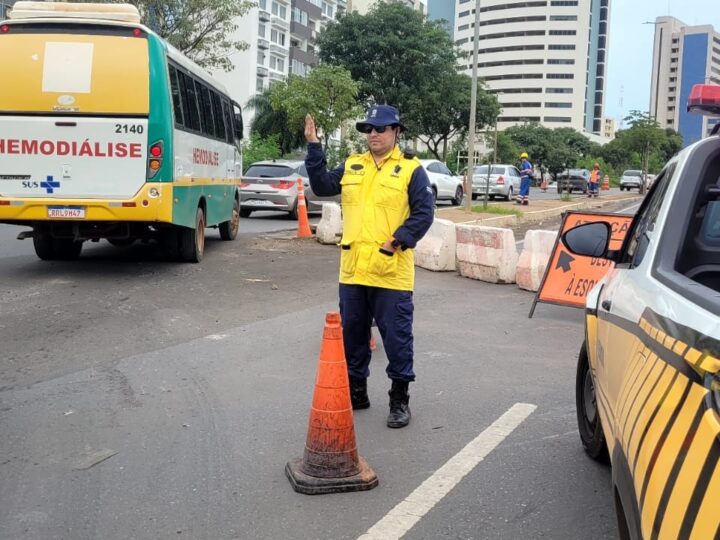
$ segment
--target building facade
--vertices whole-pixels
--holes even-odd
[[[378,2],[378,0],[348,0],[348,10],[355,11],[361,14],[366,14],[372,6]],[[406,5],[409,7],[416,9],[426,14],[429,10],[427,8],[428,0],[395,0]],[[441,0],[447,3],[451,3],[453,0]]]
[[[571,127],[579,131],[602,137],[606,82],[610,0],[482,0],[478,52],[478,75],[490,91],[497,94],[502,108],[497,128],[501,130],[528,121],[538,122],[550,128]],[[475,0],[455,0],[454,37],[456,44],[468,54],[464,71],[471,75],[474,39]]]
[[[691,144],[705,137],[720,120],[687,112],[686,106],[693,85],[707,83],[720,84],[720,34],[714,30],[712,26],[688,26],[681,21],[672,17],[658,17],[655,22],[655,37],[654,41],[650,107],[649,112],[662,128],[672,128],[679,132],[683,138],[685,146]]]
[[[238,28],[233,36],[234,40],[248,42],[248,48],[231,56],[234,68],[231,72],[213,72],[214,76],[228,87],[229,94],[243,106],[243,116],[246,127],[251,124],[253,111],[244,107],[250,98],[268,88],[272,82],[284,80],[291,74],[303,76],[319,61],[314,43],[318,33],[327,22],[336,18],[347,9],[347,0],[256,0],[257,6],[252,8],[244,17],[236,21]]]

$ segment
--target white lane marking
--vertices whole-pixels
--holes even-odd
[[[357,540],[386,540],[399,539],[406,533],[446,495],[493,450],[525,420],[537,408],[534,404],[517,403],[512,407],[446,463],[364,534]]]

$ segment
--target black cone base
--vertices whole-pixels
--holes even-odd
[[[311,495],[320,494],[337,493],[370,490],[378,485],[378,480],[376,475],[363,458],[359,456],[359,464],[360,472],[353,476],[338,478],[322,478],[310,476],[301,471],[302,459],[295,459],[288,462],[285,468],[285,472],[294,490],[298,492]]]

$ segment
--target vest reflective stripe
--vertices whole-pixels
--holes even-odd
[[[420,164],[417,159],[405,159],[402,152],[397,146],[378,169],[370,153],[352,155],[345,161],[345,172],[341,182],[341,201],[343,213],[343,229],[340,272],[340,283],[364,285],[399,290],[414,290],[414,250],[397,251],[392,257],[378,252],[382,244],[391,239],[392,235],[410,215],[408,188],[413,172]]]

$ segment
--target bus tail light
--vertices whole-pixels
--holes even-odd
[[[9,33],[10,30],[10,26],[6,24],[1,26],[0,27],[0,33],[5,34]]]
[[[148,154],[147,179],[151,179],[154,178],[160,169],[163,161],[164,147],[163,140],[154,143],[149,147]]]

